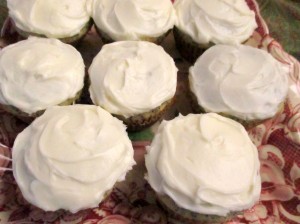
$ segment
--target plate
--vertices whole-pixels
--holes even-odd
[[[300,223],[300,69],[299,62],[283,50],[280,44],[269,35],[268,27],[260,15],[257,3],[253,0],[246,0],[249,5],[256,13],[258,28],[246,44],[266,50],[289,69],[289,80],[290,86],[288,96],[282,113],[260,125],[248,131],[251,138],[258,148],[261,165],[262,189],[260,200],[255,206],[226,224],[279,224],[283,223],[290,224]],[[122,183],[118,183],[108,198],[96,208],[82,211],[75,214],[71,214],[63,211],[51,212],[45,212],[27,203],[22,197],[13,178],[11,170],[11,147],[17,134],[27,126],[25,124],[0,109],[0,169],[0,223],[22,224],[39,223],[72,224],[76,223],[89,224],[124,224],[128,223],[143,224],[180,224],[176,220],[166,214],[160,207],[156,200],[155,194],[144,179],[145,169],[144,160],[145,146],[149,145],[158,124],[142,132],[130,134],[135,151],[135,157],[137,164]],[[176,102],[164,119],[171,119],[180,113],[187,114],[191,111],[187,91],[187,72],[190,65],[181,59],[175,47],[173,36],[170,34],[162,44],[165,49],[174,59],[179,70],[178,79],[178,86],[176,94]],[[93,58],[99,51],[102,45],[101,41],[94,30],[92,29],[85,38],[77,47],[84,57],[87,69]],[[4,24],[1,31],[0,47],[17,41],[21,39],[15,31],[12,23],[8,18]]]

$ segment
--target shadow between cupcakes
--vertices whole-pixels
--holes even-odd
[[[118,119],[122,120],[127,127],[127,131],[132,132],[140,131],[148,127],[149,127],[162,118],[163,116],[168,110],[175,102],[176,100],[174,96],[173,98],[165,102],[158,107],[148,112],[147,112],[129,117],[130,118],[125,118],[124,116],[120,115],[113,114],[113,116],[117,117]]]
[[[93,20],[91,18],[88,23],[81,29],[79,33],[75,35],[70,37],[58,38],[59,40],[67,44],[77,45],[86,35],[91,28],[93,24]],[[18,33],[19,35],[25,39],[26,39],[30,36],[34,36],[39,37],[48,38],[48,37],[42,34],[27,32],[20,29],[14,24],[14,28]]]
[[[146,36],[140,37],[140,41],[146,41],[154,43],[159,45],[160,44],[162,43],[165,38],[172,30],[173,29],[171,29],[162,35],[158,37],[154,37]],[[95,28],[97,33],[101,39],[104,44],[107,44],[112,43],[117,41],[113,39],[108,35],[108,34],[104,32],[95,25]]]
[[[38,111],[34,113],[30,114],[26,113],[15,107],[11,105],[6,105],[0,104],[0,106],[2,109],[16,117],[22,121],[29,124],[35,119],[40,116],[44,113],[46,109]],[[74,104],[77,100],[79,100],[81,96],[82,90],[78,92],[75,97],[68,99],[65,101],[57,105],[60,106],[66,106]]]

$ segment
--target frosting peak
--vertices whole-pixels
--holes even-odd
[[[261,188],[261,181],[259,173],[260,164],[259,163],[257,149],[253,144],[244,128],[238,123],[232,120],[213,113],[199,115],[191,114],[185,117],[180,116],[170,121],[161,124],[150,147],[148,148],[146,158],[146,165],[148,172],[147,179],[154,190],[160,194],[165,194],[172,198],[179,207],[202,214],[210,214],[214,215],[225,216],[232,211],[238,211],[249,208],[258,200]]]
[[[99,105],[111,113],[128,117],[150,111],[170,99],[175,95],[177,80],[177,69],[173,60],[160,46],[149,42],[139,41],[122,41],[104,45],[99,54],[95,57],[89,70],[89,75],[91,83],[89,91],[94,104]]]
[[[57,105],[67,100],[75,97],[78,92],[82,89],[85,72],[83,59],[78,51],[70,45],[65,44],[56,39],[51,39],[31,37],[28,39],[8,46],[0,51],[0,77],[1,81],[0,90],[0,104],[11,105],[29,114],[42,110],[54,105]]]
[[[207,44],[210,42],[217,44],[223,43],[224,44],[235,44],[244,42],[249,38],[257,26],[255,19],[255,13],[250,10],[245,0],[209,0],[211,1],[203,0],[176,0],[174,7],[176,11],[177,18],[176,25],[181,31],[189,35],[196,42],[200,44]]]
[[[40,117],[36,119],[33,123],[17,136],[13,148],[13,173],[25,199],[34,205],[46,211],[54,211],[60,209],[64,209],[73,212],[88,208],[97,207],[114,185],[118,181],[124,180],[126,172],[131,169],[135,163],[133,159],[133,148],[125,130],[125,126],[121,122],[99,107],[90,105],[72,105],[74,106],[54,107],[48,110]]]
[[[139,40],[143,37],[158,37],[165,33],[169,30],[173,28],[175,21],[175,15],[172,4],[170,0],[94,0],[92,16],[98,28],[110,36],[114,40]]]

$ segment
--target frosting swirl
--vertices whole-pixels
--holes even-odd
[[[176,26],[183,32],[187,34],[196,42],[200,44],[207,44],[210,42],[217,44],[223,43],[224,44],[235,44],[244,42],[249,38],[257,27],[255,19],[255,13],[250,10],[245,0],[209,0],[211,1],[203,0],[176,0],[174,7],[177,15],[177,19]]]
[[[107,34],[116,41],[123,40],[139,40],[143,37],[159,37],[174,27],[175,19],[175,15],[173,6],[170,0],[94,0],[92,9],[92,16],[96,25],[99,29]]]
[[[50,37],[57,38],[70,37],[80,33],[81,29],[87,24],[90,19],[90,13],[86,10],[88,9],[87,0],[28,0],[24,1],[16,0],[7,0],[7,5],[9,9],[9,15],[14,21],[17,27],[22,30],[28,32],[45,35],[45,36]]]
[[[111,113],[128,117],[149,111],[159,106],[166,101],[170,99],[175,95],[177,80],[177,69],[173,60],[160,46],[149,42],[137,41],[122,41],[104,45],[99,54],[94,59],[89,70],[89,74],[91,83],[89,91],[94,104],[101,106]]]
[[[11,105],[29,114],[45,109],[50,106],[57,105],[67,100],[75,97],[78,92],[82,89],[85,72],[83,59],[78,51],[70,45],[65,44],[55,39],[51,39],[31,37],[29,39],[16,43],[5,48],[0,51],[0,77],[1,81],[0,88],[0,104]]]
[[[34,205],[46,211],[54,211],[60,209],[64,209],[74,213],[80,210],[88,208],[97,207],[106,194],[114,185],[118,181],[124,180],[127,171],[130,170],[135,163],[133,159],[133,148],[125,130],[126,127],[117,119],[112,117],[109,113],[99,107],[91,105],[74,105],[61,107],[57,106],[47,109],[45,113],[34,121],[31,125],[18,135],[14,143],[12,156],[13,162],[13,173],[25,199]]]
[[[207,50],[196,62],[190,69],[189,74],[190,88],[197,98],[199,105],[203,107],[206,111],[217,112],[222,112],[244,120],[261,119],[269,118],[275,115],[279,108],[279,106],[284,100],[287,94],[288,88],[287,70],[267,52],[253,47],[242,45],[235,46],[225,45],[216,45]]]
[[[147,150],[146,161],[146,166],[148,171],[147,178],[150,184],[155,191],[160,194],[165,194],[172,198],[179,207],[202,214],[207,214],[225,216],[232,211],[238,211],[249,208],[257,202],[261,191],[261,180],[259,172],[260,166],[257,149],[252,143],[245,130],[240,124],[232,120],[213,113],[207,114],[191,114],[185,117],[180,116],[170,121],[165,121],[160,125],[158,130],[151,145]]]

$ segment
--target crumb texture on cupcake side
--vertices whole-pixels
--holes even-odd
[[[30,38],[8,46],[4,48],[0,51],[0,77],[1,81],[0,92],[0,104],[4,105],[12,106],[30,115],[45,109],[51,106],[57,105],[76,97],[83,87],[84,76],[85,74],[84,67],[84,63],[80,53],[75,48],[56,39],[48,39],[44,38],[30,37]]]
[[[131,169],[134,164],[132,145],[125,130],[126,128],[119,120],[113,117],[107,112],[99,107],[92,105],[74,105],[72,106],[56,106],[49,109],[22,132],[17,137],[14,144],[12,153],[13,167],[13,175],[25,199],[32,204],[46,211],[54,211],[62,209],[75,213],[80,210],[96,207],[113,187],[117,181],[123,181],[127,172]]]
[[[13,20],[18,29],[25,32],[42,35],[53,38],[60,38],[71,37],[76,35],[80,33],[83,28],[88,24],[90,19],[89,4],[90,4],[88,0],[30,0],[23,1],[17,0],[7,0],[7,5],[9,9],[9,15]]]
[[[225,44],[233,44],[242,43],[249,38],[257,27],[255,19],[255,13],[251,10],[249,8],[245,0],[237,0],[233,1],[223,0],[176,0],[174,6],[177,18],[175,26],[182,32],[186,34],[199,44],[207,44],[211,43],[218,44],[222,43]]]
[[[109,37],[114,41],[127,40],[145,40],[162,36],[174,27],[175,19],[175,15],[173,6],[170,0],[94,0],[92,8],[92,17],[98,29]]]
[[[232,45],[216,45],[207,50],[196,62],[189,70],[189,80],[191,91],[195,96],[199,105],[207,112],[223,113],[245,121],[258,120],[262,120],[273,117],[279,110],[287,95],[288,88],[287,69],[285,66],[276,60],[266,51],[243,45],[230,46]]]
[[[179,207],[199,214],[208,215],[226,216],[231,212],[239,211],[250,208],[258,201],[261,189],[260,166],[257,149],[251,141],[243,126],[232,120],[213,113],[206,114],[190,114],[186,116],[180,116],[170,121],[166,121],[161,124],[157,132],[151,145],[147,150],[147,154],[145,159],[147,170],[147,178],[152,188],[156,191],[158,195],[166,195],[172,199]]]
[[[153,43],[141,41],[122,41],[104,45],[99,54],[94,59],[89,69],[90,86],[89,91],[93,103],[102,107],[111,113],[116,115],[120,115],[126,118],[148,112],[158,107],[165,102],[173,98],[175,94],[177,82],[177,69],[173,60],[164,50],[163,48]]]

